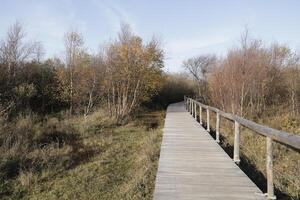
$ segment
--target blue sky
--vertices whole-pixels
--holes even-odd
[[[17,20],[24,24],[29,39],[37,40],[42,42],[46,51],[46,56],[61,56],[63,51],[63,36],[66,31],[74,29],[82,33],[85,39],[86,46],[90,48],[90,52],[97,52],[100,45],[109,40],[116,38],[121,22],[128,23],[137,34],[148,40],[154,35],[160,38],[166,53],[166,65],[165,70],[173,72],[181,70],[181,64],[184,59],[200,54],[214,53],[220,56],[225,55],[227,50],[237,44],[240,36],[247,24],[252,37],[261,39],[269,43],[276,41],[288,45],[300,53],[300,1],[255,0],[249,1],[239,0],[177,0],[125,0],[53,0],[0,0],[1,11],[0,16],[0,39],[4,38],[9,25]]]

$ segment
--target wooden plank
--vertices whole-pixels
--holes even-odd
[[[257,187],[240,169],[208,133],[184,108],[183,102],[169,105],[167,112],[162,143],[158,170],[156,180],[154,196],[154,200],[185,200],[218,199],[222,200],[243,199],[265,199],[264,195]]]

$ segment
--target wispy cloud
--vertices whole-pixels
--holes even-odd
[[[37,3],[28,5],[28,9],[31,11],[24,16],[24,14],[16,17],[16,20],[20,20],[24,25],[26,31],[31,38],[42,42],[45,47],[47,56],[51,56],[60,54],[63,49],[63,39],[65,32],[76,27],[76,31],[77,30],[83,33],[87,32],[86,22],[81,19],[76,19],[76,9],[73,8],[72,2],[68,0],[63,0],[59,4],[51,3],[45,1],[41,1]]]
[[[181,38],[174,40],[170,40],[167,44],[167,48],[169,52],[169,53],[173,54],[174,53],[184,53],[184,52],[197,50],[210,47],[211,46],[219,45],[227,42],[230,40],[229,38],[221,36],[217,36],[207,37],[203,36],[205,37],[193,38]]]
[[[172,39],[168,40],[166,47],[166,61],[167,71],[181,71],[182,62],[186,59],[203,53],[207,54],[208,53],[215,53],[219,55],[223,55],[228,47],[232,43],[232,39],[229,37],[218,35],[213,36],[203,36],[199,37],[181,38],[176,39],[172,40]]]
[[[112,2],[102,1],[93,0],[94,4],[95,4],[102,10],[106,13],[106,16],[109,21],[112,28],[115,32],[119,31],[120,27],[120,24],[123,23],[129,24],[134,32],[138,32],[136,24],[133,18],[130,14],[130,13],[125,10]]]

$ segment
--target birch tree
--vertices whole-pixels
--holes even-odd
[[[163,58],[164,54],[159,45],[159,43],[156,39],[152,39],[149,43],[143,44],[142,39],[132,33],[131,28],[127,25],[123,25],[119,34],[119,39],[109,45],[105,52],[106,75],[106,92],[108,109],[111,116],[114,116],[119,121],[123,119],[127,116],[138,106],[143,102],[149,100],[150,97],[157,93],[161,84],[162,73],[161,69],[163,66]]]
[[[76,71],[80,64],[81,57],[83,53],[83,48],[84,42],[82,37],[78,32],[74,31],[71,31],[65,34],[65,44],[66,62],[69,84],[68,83],[69,97],[69,110],[71,115],[73,113],[74,101],[74,78]]]
[[[0,80],[1,84],[0,91],[0,113],[4,113],[16,105],[20,99],[17,94],[15,94],[16,91],[20,91],[21,88],[18,88],[18,81],[16,77],[19,70],[24,66],[26,62],[30,62],[32,59],[36,58],[35,56],[38,51],[38,49],[42,49],[41,44],[33,41],[26,41],[26,34],[23,27],[21,23],[16,22],[10,26],[7,32],[5,39],[0,41],[0,66],[1,73]],[[21,86],[30,88],[32,86],[26,85]]]

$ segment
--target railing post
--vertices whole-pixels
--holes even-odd
[[[199,105],[199,121],[201,125],[203,124],[202,119],[202,107],[203,106]]]
[[[186,97],[186,101],[184,102],[186,102],[185,107],[186,105],[186,110],[188,110],[188,99]]]
[[[192,99],[192,117],[194,114],[194,101]]]
[[[194,114],[195,112],[194,117],[197,121],[197,103],[195,101],[195,111]]]
[[[194,116],[195,107],[195,103],[193,99],[193,112],[192,116]]]
[[[216,114],[216,142],[219,143],[220,141],[219,137],[220,129],[220,115],[218,111]]]
[[[195,104],[194,99],[192,105],[193,105],[192,110],[192,116],[194,116],[195,108]]]
[[[207,111],[207,131],[210,132],[210,124],[209,119],[210,121],[210,116],[208,115],[210,115],[208,107],[206,111]]]
[[[193,113],[193,100],[191,98],[191,111],[190,112],[192,116]]]
[[[268,137],[266,137],[266,142],[267,146],[266,151],[267,149],[266,167],[267,173],[267,199],[276,199],[276,195],[275,197],[274,192],[273,173],[273,153],[272,138]]]
[[[192,103],[190,98],[189,101],[189,106],[190,108],[189,111],[191,115],[192,106]]]
[[[240,124],[236,121],[235,120],[234,127],[235,127],[234,130],[234,158],[233,158],[235,163],[239,164],[240,160],[240,148],[239,150],[240,146]]]

